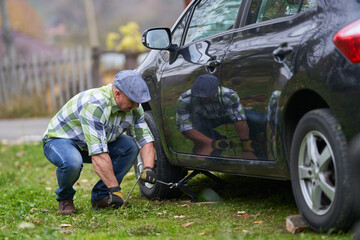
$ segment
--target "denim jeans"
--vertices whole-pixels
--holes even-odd
[[[84,163],[91,163],[91,158],[86,151],[81,150],[76,144],[75,142],[69,139],[54,138],[44,144],[44,154],[49,161],[57,167],[56,174],[59,188],[54,192],[58,195],[57,200],[61,200],[72,199],[76,191],[74,190],[73,186],[79,178]],[[132,138],[122,133],[114,142],[108,143],[109,154],[112,161],[114,173],[120,185],[125,175],[131,168],[138,154],[138,147]],[[109,190],[102,180],[100,179],[95,185],[92,190],[91,201],[97,201],[109,195]]]

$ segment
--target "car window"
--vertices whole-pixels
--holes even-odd
[[[246,24],[258,23],[261,22],[282,17],[289,16],[293,15],[297,13],[301,2],[301,0],[253,0],[251,3],[249,12]]]
[[[303,11],[309,8],[315,7],[317,5],[318,1],[319,0],[304,0],[302,4],[301,11]]]
[[[180,46],[182,34],[183,34],[184,30],[189,14],[190,11],[188,11],[184,16],[182,19],[174,29],[172,33],[172,44],[177,44],[177,46]]]
[[[225,31],[233,28],[240,4],[241,4],[241,0],[202,0],[196,5],[187,33],[185,40],[185,44],[213,35],[217,33]]]

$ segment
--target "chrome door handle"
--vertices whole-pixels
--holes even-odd
[[[221,60],[213,59],[211,60],[209,60],[205,65],[208,72],[212,74],[213,73],[216,71],[216,67],[220,65],[221,64]]]

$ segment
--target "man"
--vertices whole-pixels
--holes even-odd
[[[84,163],[92,163],[94,168],[100,179],[92,189],[91,200],[93,209],[109,207],[118,208],[125,204],[121,191],[120,185],[124,176],[131,168],[140,148],[140,152],[144,166],[144,170],[141,175],[141,180],[153,183],[157,180],[154,168],[155,151],[153,145],[153,137],[144,119],[143,110],[140,104],[149,101],[151,98],[146,84],[139,74],[133,71],[126,70],[120,72],[116,75],[112,84],[98,88],[87,90],[78,94],[65,104],[57,114],[51,120],[43,137],[43,143],[44,153],[48,160],[57,167],[56,173],[59,187],[56,191],[60,214],[65,215],[76,213],[73,198],[75,192],[73,186],[79,178]],[[123,134],[128,128],[132,131],[134,138]]]
[[[176,122],[178,128],[183,135],[193,141],[195,145],[193,151],[195,153],[201,155],[219,156],[223,150],[228,150],[231,146],[231,142],[227,137],[214,130],[218,126],[229,123],[234,124],[237,133],[242,143],[242,148],[243,156],[254,158],[253,149],[251,145],[251,140],[249,140],[249,131],[244,110],[241,104],[237,93],[232,90],[219,85],[217,77],[209,74],[205,74],[199,76],[195,81],[192,88],[183,93],[179,98],[177,104]]]

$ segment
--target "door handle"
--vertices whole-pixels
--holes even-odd
[[[213,59],[211,60],[208,61],[208,63],[207,61],[205,65],[208,72],[212,74],[213,73],[216,71],[216,67],[220,65],[221,64],[221,60]]]
[[[278,62],[279,63],[284,63],[285,60],[287,55],[291,54],[293,52],[293,48],[288,46],[286,45],[288,44],[284,44],[274,50],[272,54],[273,56],[274,61]]]

